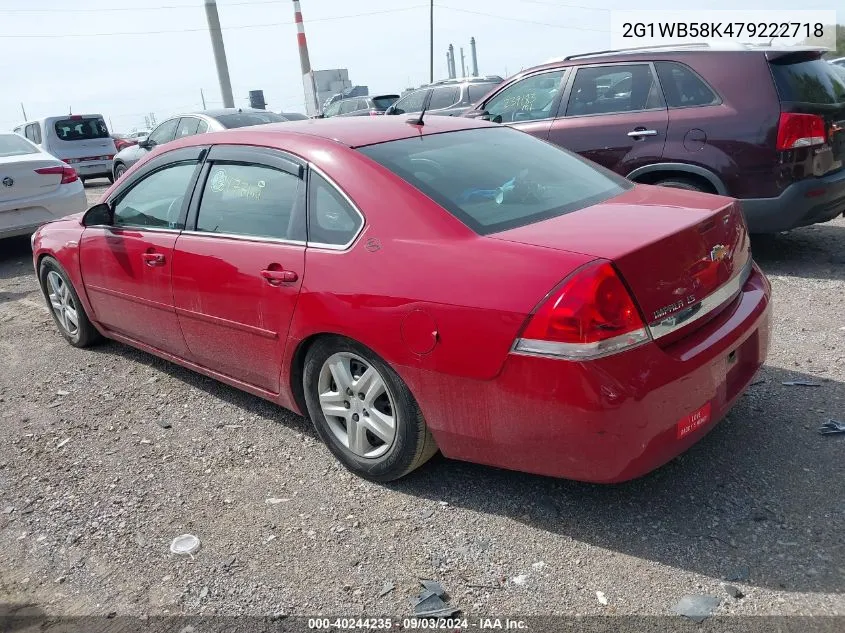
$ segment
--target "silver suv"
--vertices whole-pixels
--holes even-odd
[[[432,114],[450,116],[460,116],[489,92],[504,81],[500,76],[492,75],[488,76],[448,79],[439,81],[420,88],[402,97],[385,112],[386,115],[412,114],[420,112],[425,106],[426,114]]]

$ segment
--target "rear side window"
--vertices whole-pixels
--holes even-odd
[[[289,239],[289,228],[301,181],[297,176],[265,166],[222,163],[213,164],[204,187],[197,220],[197,231],[279,239]]]
[[[713,105],[720,102],[719,98],[711,88],[695,73],[685,65],[674,62],[655,62],[655,66],[662,88],[667,105],[673,108]]]
[[[428,196],[479,234],[486,235],[569,213],[614,197],[633,185],[624,179],[591,164],[567,151],[508,127],[493,127],[424,136],[364,147],[359,150],[392,171]]]
[[[6,157],[24,155],[37,153],[37,149],[27,142],[17,134],[0,134],[0,157]]]
[[[467,88],[469,101],[471,104],[475,104],[495,87],[497,83],[476,83],[472,84],[469,84]]]
[[[779,96],[781,101],[817,104],[836,104],[845,103],[845,78],[830,64],[819,59],[815,59],[796,63],[787,64],[771,63],[770,65]]]
[[[351,113],[359,109],[358,102],[357,98],[351,100],[341,101],[340,114],[346,114]]]
[[[450,86],[448,87],[439,87],[433,89],[431,99],[428,108],[432,110],[447,108],[455,104],[459,99],[460,90],[459,86]]]
[[[56,121],[54,125],[55,132],[60,140],[69,141],[87,140],[105,138],[109,138],[109,132],[103,119],[101,118],[80,118],[78,119],[68,119]]]
[[[41,144],[42,138],[40,124],[36,123],[26,125],[24,132],[25,137],[34,143]]]
[[[354,238],[363,222],[360,216],[338,190],[316,172],[312,171],[309,182],[309,242],[320,244],[341,246],[347,244]]]
[[[175,136],[176,139],[197,134],[200,121],[198,118],[192,117],[184,117],[180,119]]]

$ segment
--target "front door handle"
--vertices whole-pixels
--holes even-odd
[[[143,253],[142,256],[143,261],[149,266],[152,267],[163,266],[166,260],[164,255],[159,253]]]
[[[266,269],[261,271],[261,276],[271,285],[278,286],[284,283],[291,283],[298,280],[298,276],[296,272],[287,270],[278,270]]]
[[[634,138],[646,136],[655,136],[658,134],[657,130],[650,130],[642,128],[638,128],[634,130],[627,133],[627,136]]]

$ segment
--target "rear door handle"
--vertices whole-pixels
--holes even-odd
[[[655,136],[658,134],[657,130],[651,130],[640,128],[634,130],[627,133],[627,137],[633,137],[633,138],[645,136]]]
[[[298,280],[297,272],[285,270],[276,270],[266,269],[261,271],[261,276],[271,285],[277,286],[283,283],[291,283]]]
[[[143,261],[150,267],[163,266],[166,260],[164,255],[159,253],[143,253],[142,256]]]

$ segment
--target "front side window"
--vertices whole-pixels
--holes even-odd
[[[199,209],[196,231],[278,239],[290,239],[292,218],[302,180],[294,175],[265,166],[218,162],[212,165],[204,187]]]
[[[398,100],[394,105],[394,113],[397,114],[413,113],[421,111],[428,91],[426,88],[412,93]]]
[[[341,102],[336,102],[329,105],[324,111],[322,116],[327,117],[337,116],[340,112]]]
[[[389,169],[425,194],[476,232],[485,235],[569,213],[611,198],[633,186],[629,181],[603,170],[567,151],[509,127],[492,127],[429,135],[363,147],[359,151]]]
[[[109,138],[110,134],[103,119],[94,117],[85,118],[81,116],[77,118],[71,118],[55,121],[54,128],[57,136],[60,140],[67,141],[90,140],[94,139]]]
[[[546,119],[555,115],[550,111],[560,90],[565,70],[553,71],[527,77],[505,88],[490,99],[484,108],[489,114],[491,120],[498,122],[514,122]]]
[[[340,114],[345,114],[352,113],[358,109],[358,99],[352,99],[341,102]]]
[[[114,207],[114,225],[120,227],[159,228],[181,229],[180,215],[184,200],[197,165],[196,161],[192,161],[168,166],[151,174],[136,184],[127,192],[120,197]]]
[[[312,171],[309,182],[309,242],[332,245],[344,245],[349,243],[357,233],[363,222],[360,216],[339,191],[324,178],[317,173]]]
[[[148,140],[149,140],[150,145],[161,145],[173,140],[179,120],[180,119],[172,119],[161,124],[151,133]]]
[[[475,104],[499,84],[497,83],[473,83],[468,85],[467,89],[468,99],[471,104]]]
[[[197,117],[184,117],[180,119],[175,136],[176,139],[197,134],[198,128],[200,121]]]
[[[446,86],[446,87],[433,88],[431,99],[428,108],[431,110],[445,109],[453,105],[459,100],[460,92],[460,86]]]
[[[711,88],[695,73],[688,66],[675,62],[655,62],[655,66],[662,88],[667,105],[671,108],[702,106],[718,104],[720,99]]]
[[[662,107],[659,90],[648,64],[637,64],[579,68],[576,73],[566,111],[566,116],[575,116],[631,112],[647,110]]]

